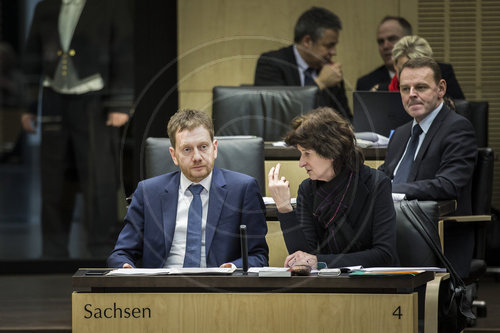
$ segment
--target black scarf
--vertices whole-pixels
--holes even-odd
[[[348,168],[344,168],[341,173],[329,182],[316,181],[314,191],[313,215],[317,221],[320,241],[320,253],[331,253],[354,252],[359,250],[359,246],[354,240],[354,231],[347,221],[346,215],[354,199],[355,189],[357,174]]]

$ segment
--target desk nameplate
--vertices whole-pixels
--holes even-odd
[[[72,314],[73,332],[208,332],[322,332],[326,327],[333,332],[417,332],[417,306],[418,300],[417,293],[403,294],[362,294],[258,293],[95,293],[80,293],[74,292],[72,298],[73,309]]]

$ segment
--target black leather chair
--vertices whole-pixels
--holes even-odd
[[[251,176],[257,179],[262,193],[265,193],[264,148],[264,144],[262,138],[248,137],[215,137],[218,141],[218,155],[214,165],[219,168],[223,168],[243,173]],[[170,142],[169,138],[153,138],[151,137],[146,139],[145,148],[145,177],[149,178],[170,172],[178,170],[178,168],[173,162],[169,152]]]
[[[418,230],[414,228],[412,224],[405,216],[402,212],[400,204],[402,202],[395,202],[397,234],[397,249],[401,267],[439,267],[440,263],[433,251],[429,246],[427,242],[421,235]],[[436,221],[436,228],[439,217],[438,203],[434,201],[420,201],[419,204],[425,211],[432,221]],[[436,241],[440,242],[438,231],[436,230]]]
[[[488,120],[489,106],[488,102],[484,101],[477,101],[455,100],[455,104],[456,112],[461,115],[468,119],[472,124],[475,130],[478,147],[488,147]]]
[[[473,223],[475,228],[475,247],[469,275],[464,281],[467,286],[470,299],[473,299],[473,307],[478,317],[486,317],[486,302],[477,299],[478,280],[486,273],[487,265],[485,260],[487,223],[491,222],[491,207],[493,184],[494,158],[494,151],[490,148],[478,148],[478,156],[472,180],[472,216],[451,216],[444,219],[446,221],[451,221],[459,223]]]
[[[441,267],[442,265],[439,259],[428,243],[405,214],[402,207],[403,202],[395,202],[397,235],[397,251],[399,258],[401,267]],[[419,300],[419,331],[437,333],[439,329],[438,316],[439,294],[443,281],[449,278],[448,273],[437,273],[435,279],[427,283],[425,288],[418,288]],[[439,211],[438,202],[434,201],[407,202],[410,205],[417,205],[425,211],[430,220],[435,222],[435,226],[428,226],[430,231],[435,229],[435,233],[430,235],[436,243],[440,242],[438,229]]]
[[[266,141],[280,141],[289,129],[290,121],[296,116],[305,113],[314,108],[317,86],[302,87],[278,86],[267,87],[263,86],[240,86],[236,87],[216,86],[213,90],[213,101],[212,116],[214,123],[215,134],[219,136],[244,135],[254,135],[262,138]]]

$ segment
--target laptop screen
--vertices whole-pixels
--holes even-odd
[[[391,131],[413,119],[411,118],[404,109],[399,92],[379,91],[374,92],[368,91],[355,91],[353,94],[353,124],[355,132],[374,132],[384,136],[389,137]]]

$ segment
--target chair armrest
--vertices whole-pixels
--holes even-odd
[[[434,280],[429,281],[426,286],[425,299],[425,303],[424,332],[429,333],[427,332],[438,333],[438,315],[439,293],[440,285],[442,281],[447,279],[450,277],[449,273],[436,273]]]
[[[444,221],[454,221],[463,223],[472,222],[487,222],[491,221],[491,215],[468,215],[464,216],[445,216],[440,218]]]

